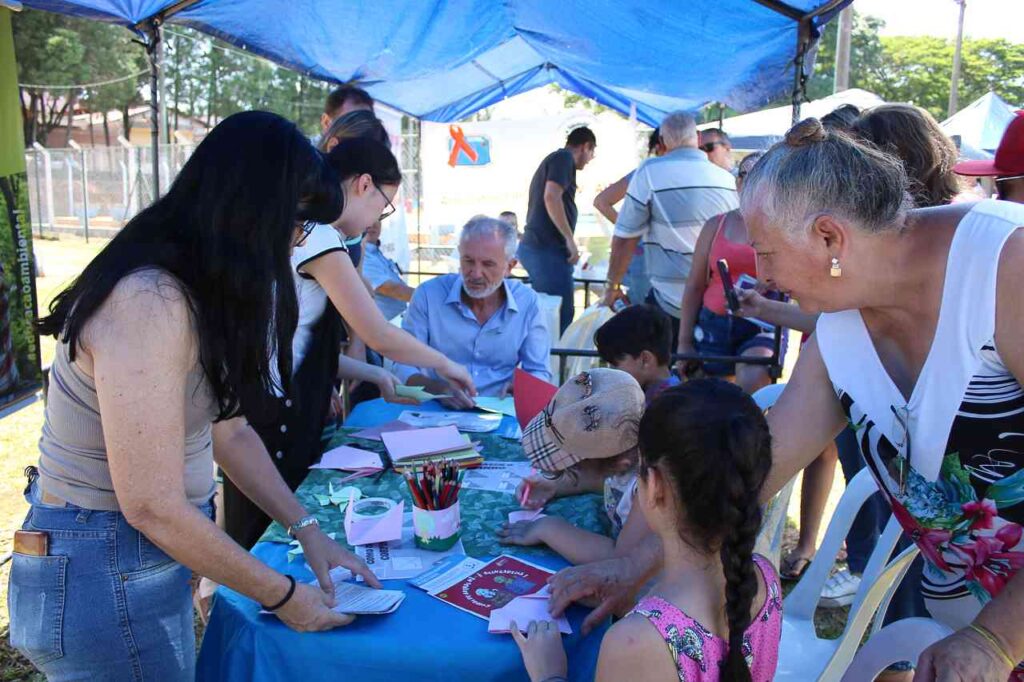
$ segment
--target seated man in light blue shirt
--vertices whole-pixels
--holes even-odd
[[[381,226],[378,220],[365,232],[363,240],[362,271],[364,278],[369,282],[374,294],[374,299],[379,309],[386,319],[390,320],[404,313],[415,289],[406,284],[396,263],[381,252],[379,247]]]
[[[515,230],[503,221],[478,215],[462,228],[459,245],[461,273],[439,276],[420,285],[413,296],[403,321],[403,328],[418,339],[469,369],[480,395],[503,397],[510,392],[514,369],[518,366],[542,380],[550,381],[549,362],[550,337],[534,291],[520,282],[506,279],[514,265],[517,242]],[[471,408],[473,399],[453,387],[430,370],[397,364],[394,371],[406,384],[423,386],[432,393],[453,395],[443,403],[450,408]]]

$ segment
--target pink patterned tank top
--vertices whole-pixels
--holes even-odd
[[[725,659],[728,652],[728,642],[715,635],[674,605],[655,595],[643,599],[631,612],[646,617],[657,629],[665,641],[676,663],[680,682],[715,681],[719,680],[719,664]],[[766,601],[744,634],[743,641],[743,653],[751,672],[753,682],[766,682],[773,679],[777,663],[782,621],[782,598],[778,578],[772,564],[764,556],[754,555],[754,560],[763,577],[766,587]]]

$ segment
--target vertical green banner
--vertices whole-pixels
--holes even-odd
[[[24,401],[33,397],[42,385],[38,338],[33,327],[36,316],[36,297],[29,211],[28,185],[24,160],[24,146],[10,10],[0,7],[0,416]]]

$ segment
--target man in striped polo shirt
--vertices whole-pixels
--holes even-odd
[[[655,304],[674,319],[674,338],[677,334],[683,290],[690,270],[695,245],[702,226],[709,218],[739,207],[734,178],[729,172],[710,162],[706,154],[698,148],[698,137],[694,116],[684,112],[673,112],[666,117],[659,128],[667,152],[661,157],[648,159],[634,173],[615,226],[604,303],[610,306],[626,296],[620,287],[638,242],[642,243],[652,287],[646,301]],[[673,338],[673,349],[679,339]]]

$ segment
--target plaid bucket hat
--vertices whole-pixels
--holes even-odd
[[[637,447],[639,422],[644,410],[644,393],[635,379],[624,371],[606,368],[597,368],[581,373],[563,385],[544,409],[533,418],[524,430],[521,442],[525,453],[535,468],[552,473],[567,469],[585,459],[603,459],[617,456]]]

